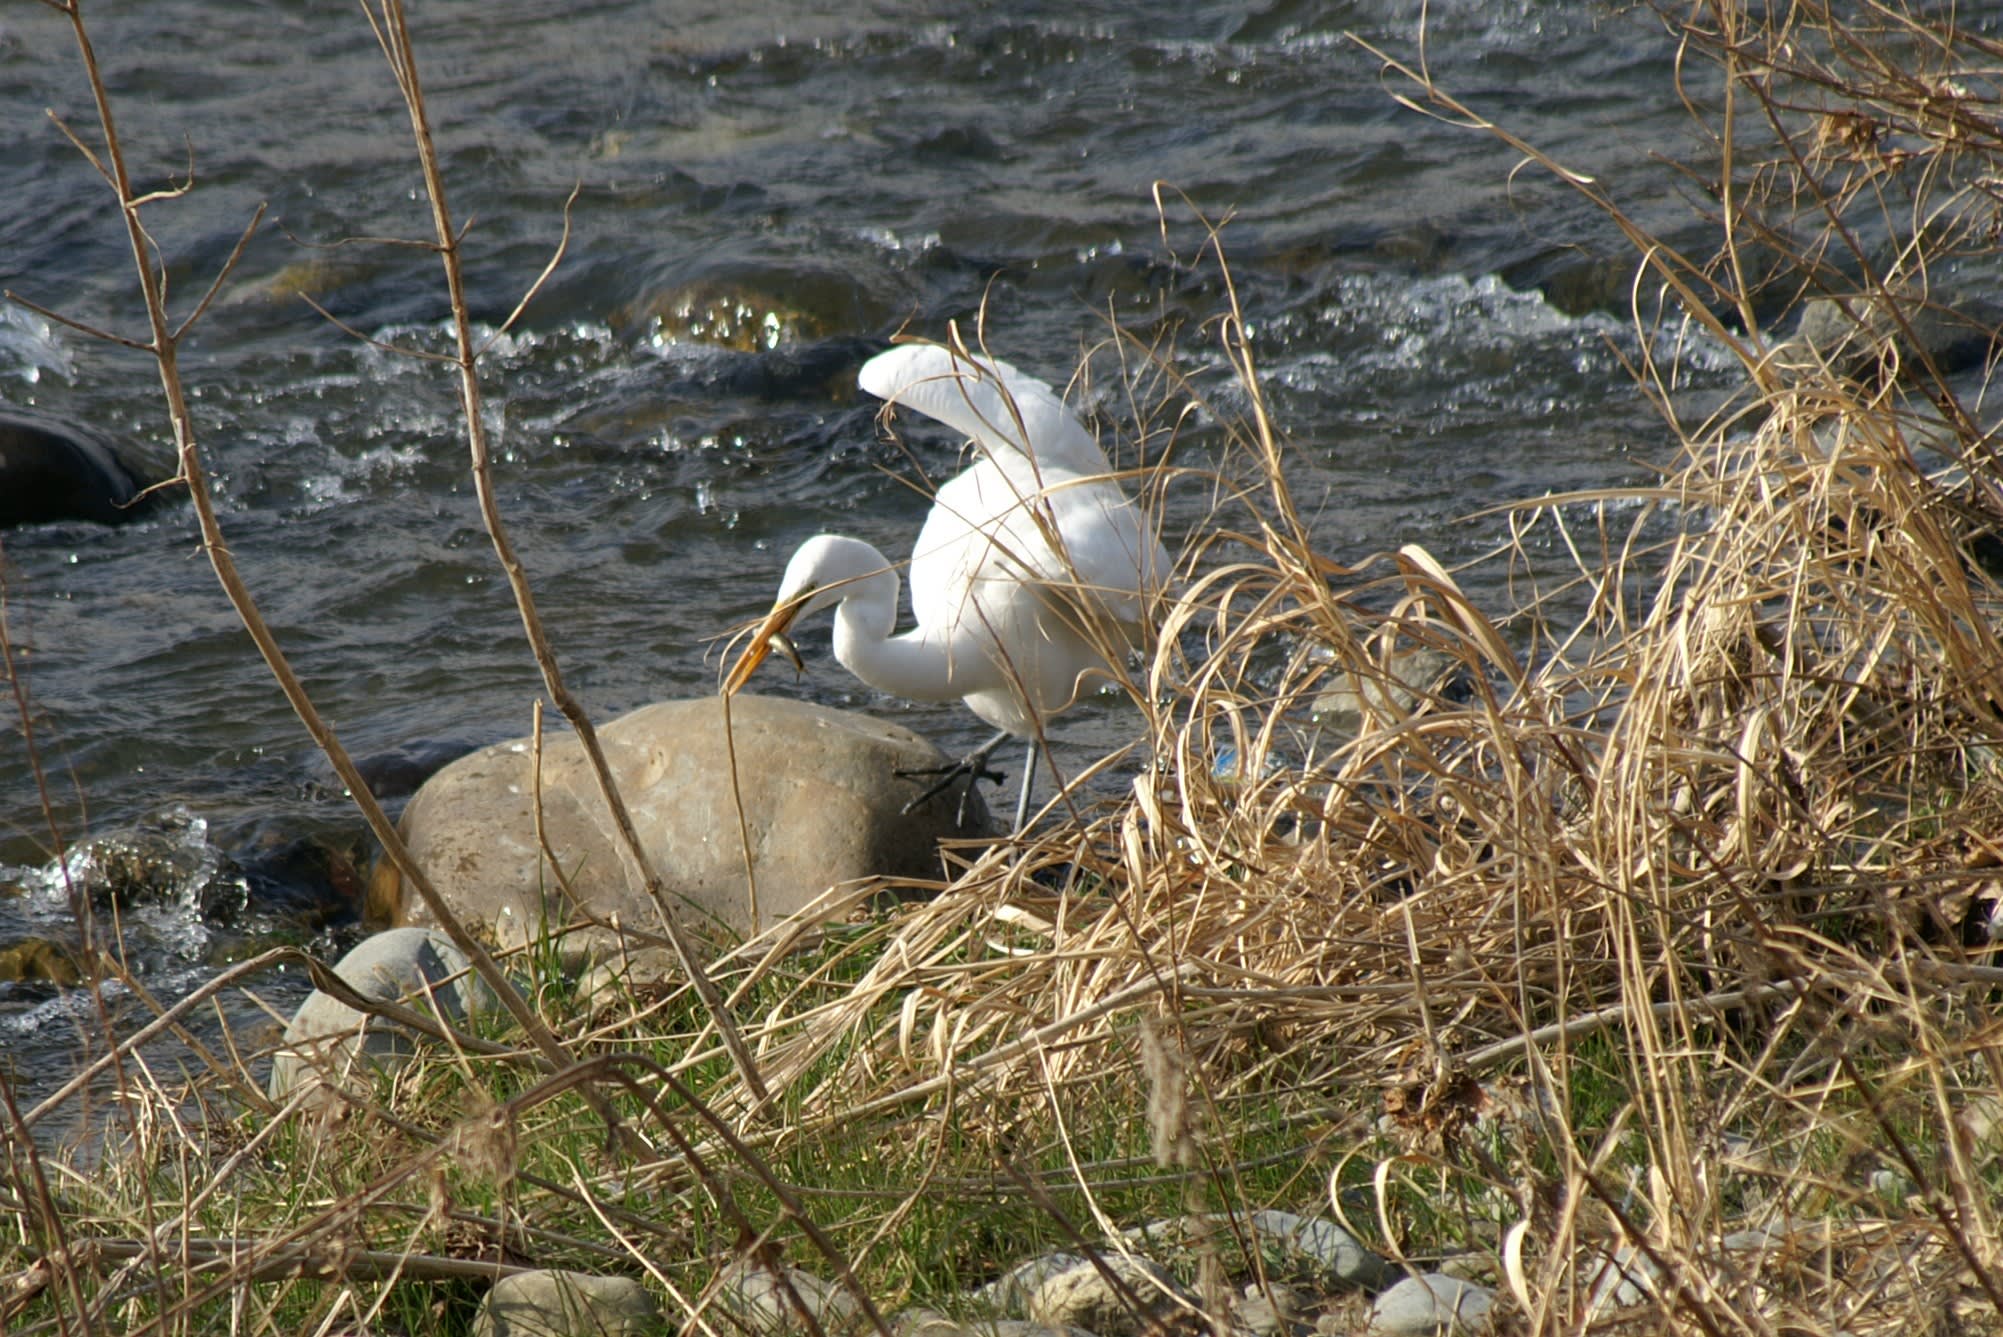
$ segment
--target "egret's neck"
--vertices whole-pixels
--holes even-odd
[[[896,572],[885,563],[874,572],[848,582],[835,611],[833,647],[837,660],[858,679],[885,693],[910,700],[949,701],[965,695],[969,688],[958,680],[952,656],[946,646],[920,629],[893,636],[901,584]]]

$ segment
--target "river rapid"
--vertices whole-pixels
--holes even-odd
[[[650,701],[715,690],[718,637],[766,607],[793,544],[834,528],[903,554],[924,515],[912,465],[943,478],[956,443],[917,426],[890,442],[854,389],[854,368],[901,328],[934,338],[981,317],[995,352],[1061,385],[1113,321],[1162,346],[1211,406],[1178,437],[1178,462],[1201,466],[1239,402],[1209,329],[1225,301],[1200,220],[1218,220],[1302,505],[1326,554],[1347,562],[1412,541],[1455,563],[1491,548],[1506,526],[1484,508],[1550,491],[1647,481],[1671,452],[1670,434],[1627,377],[1624,244],[1590,205],[1488,136],[1414,114],[1360,41],[1418,60],[1421,7],[1384,1],[1205,3],[597,3],[425,0],[412,22],[453,206],[466,231],[472,312],[491,332],[518,304],[570,227],[561,265],[482,363],[500,500],[572,687],[601,721]],[[85,8],[130,162],[146,188],[190,187],[144,214],[168,264],[175,312],[189,312],[261,203],[268,216],[186,345],[182,365],[231,550],[320,709],[393,798],[439,757],[527,730],[541,683],[476,509],[449,369],[365,342],[446,349],[448,305],[434,256],[366,240],[428,233],[408,125],[373,34],[355,7],[159,2]],[[163,1001],[275,940],[336,952],[353,939],[365,830],[236,623],[178,502],[122,528],[49,524],[0,534],[7,629],[62,841],[134,831],[168,873],[122,914],[136,974]],[[1676,85],[1674,39],[1648,11],[1521,0],[1428,5],[1423,57],[1444,88],[1608,189],[1642,224],[1685,237],[1702,228],[1669,159],[1702,155]],[[66,21],[41,5],[0,15],[0,284],[78,320],[132,334],[144,325],[115,204],[50,114],[97,143],[91,98]],[[0,311],[0,402],[101,430],[155,477],[171,472],[171,438],[151,362],[13,306]],[[76,936],[17,711],[5,706],[0,741],[0,944]],[[0,983],[0,1072],[30,1104],[74,1068],[98,1022],[89,991],[34,978]],[[825,629],[805,636],[806,679],[768,669],[761,688],[889,715],[957,752],[984,732],[963,708],[892,701],[861,688],[831,661]],[[1102,357],[1087,401],[1131,460],[1136,412]],[[1195,485],[1169,491],[1163,521],[1171,551],[1209,520],[1211,495]],[[1112,707],[1068,715],[1058,734],[1082,754],[1123,737]],[[1729,385],[1728,364],[1699,347],[1683,364],[1690,394]],[[259,987],[282,1010],[306,987],[282,976]]]

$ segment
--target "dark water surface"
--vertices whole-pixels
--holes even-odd
[[[829,527],[904,553],[923,513],[906,462],[854,396],[853,368],[902,325],[932,336],[986,306],[991,347],[1059,383],[1112,316],[1146,334],[1183,321],[1179,364],[1224,412],[1237,403],[1201,324],[1223,308],[1188,202],[1230,225],[1225,236],[1278,417],[1298,448],[1294,485],[1329,554],[1343,560],[1417,541],[1451,563],[1493,544],[1502,522],[1460,519],[1497,501],[1648,477],[1669,439],[1620,369],[1630,322],[1573,281],[1621,245],[1587,205],[1487,138],[1400,109],[1371,57],[1344,34],[1416,57],[1418,7],[1387,3],[752,3],[560,5],[426,0],[413,22],[480,320],[500,323],[550,256],[575,187],[565,263],[483,365],[502,502],[572,684],[601,720],[651,700],[714,690],[712,638],[766,606],[791,546]],[[420,250],[337,241],[427,233],[407,125],[373,37],[355,7],[160,2],[92,8],[93,33],[138,180],[194,189],[145,215],[171,266],[176,311],[189,309],[261,201],[270,215],[183,358],[226,532],[264,610],[321,708],[354,753],[411,761],[526,731],[540,682],[475,510],[450,377],[363,343],[314,314],[300,292],[372,338],[443,349],[447,308],[435,261]],[[227,609],[181,504],[124,529],[50,525],[3,534],[7,611],[65,841],[144,825],[185,875],[126,912],[147,986],[165,998],[281,934],[336,950],[353,931],[348,872],[295,842],[364,854],[360,824]],[[1451,91],[1611,189],[1645,224],[1689,233],[1693,211],[1655,155],[1695,151],[1673,79],[1674,44],[1650,14],[1525,1],[1431,4],[1426,58]],[[133,333],[143,326],[116,208],[44,109],[96,140],[88,91],[61,16],[23,3],[0,15],[0,284],[82,320]],[[104,429],[150,471],[168,472],[170,443],[151,364],[13,308],[0,312],[0,401]],[[0,881],[0,941],[73,935],[12,706],[0,731]],[[53,983],[0,983],[0,1052],[30,1101],[73,1065],[91,1005]],[[821,632],[804,685],[773,672],[764,687],[891,714],[956,750],[982,733],[966,711],[876,698],[833,665]],[[1107,709],[1068,716],[1060,733],[1086,747],[1121,737],[1121,716]],[[1165,537],[1177,548],[1209,500],[1197,487],[1170,496]],[[952,468],[952,442],[921,429],[908,437],[928,471]],[[1132,428],[1100,371],[1105,425]],[[1699,354],[1696,389],[1730,377]],[[1169,186],[1166,238],[1151,191]]]

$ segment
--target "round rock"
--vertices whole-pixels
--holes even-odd
[[[75,428],[10,410],[0,414],[0,526],[75,520],[117,525],[136,517],[140,483],[107,444]]]
[[[743,696],[731,702],[729,735],[720,697],[657,703],[600,726],[598,736],[645,853],[683,922],[753,933],[818,902],[833,885],[875,877],[938,878],[940,838],[985,832],[986,810],[970,804],[968,827],[957,827],[957,793],[943,794],[904,814],[925,784],[897,774],[943,763],[939,750],[906,728],[854,713],[778,698]],[[506,948],[593,919],[658,933],[661,917],[636,870],[628,868],[609,813],[579,744],[567,730],[545,733],[539,787],[530,742],[521,739],[482,749],[442,769],[410,800],[399,825],[414,855],[461,922]],[[423,904],[384,863],[370,892],[371,910],[408,925],[430,922]],[[566,942],[569,955],[608,948],[613,935],[593,928]],[[534,806],[538,788],[553,867],[538,846]],[[731,780],[733,751],[742,824]],[[747,844],[757,894],[746,874]]]
[[[924,1309],[900,1312],[894,1326],[895,1337],[1098,1337],[1079,1328],[1055,1328],[1021,1319],[997,1318],[955,1318]]]
[[[1375,1337],[1424,1337],[1443,1332],[1467,1333],[1481,1330],[1494,1303],[1494,1292],[1487,1287],[1440,1273],[1429,1273],[1402,1280],[1379,1295],[1373,1305],[1367,1331]]]
[[[1057,1270],[1042,1279],[1028,1299],[1028,1317],[1034,1322],[1054,1327],[1076,1326],[1102,1337],[1137,1337],[1160,1321],[1195,1310],[1196,1298],[1158,1263],[1128,1255],[1107,1252],[1099,1257],[1099,1266],[1087,1259]],[[1119,1280],[1118,1287],[1106,1276],[1107,1271]]]
[[[862,1308],[849,1293],[799,1268],[783,1267],[776,1272],[752,1260],[740,1259],[720,1277],[719,1294],[725,1305],[746,1331],[772,1336],[817,1331],[825,1335],[850,1331],[861,1325]]]
[[[461,1023],[494,1005],[488,988],[470,972],[467,957],[444,935],[421,928],[398,928],[375,934],[359,943],[334,966],[334,972],[355,991],[370,999],[393,1001]],[[300,1006],[287,1027],[270,1076],[268,1092],[274,1100],[283,1100],[304,1082],[314,1080],[341,1082],[363,1064],[386,1072],[402,1065],[415,1050],[419,1039],[402,1028],[363,1013],[316,989]]]
[[[1261,1236],[1278,1244],[1288,1256],[1313,1263],[1324,1281],[1369,1288],[1383,1284],[1391,1270],[1388,1263],[1335,1221],[1319,1217],[1306,1217],[1268,1208],[1251,1214],[1250,1223]]]
[[[483,1300],[470,1331],[474,1337],[636,1337],[661,1331],[656,1299],[635,1279],[619,1276],[602,1276],[558,1270],[539,1270],[510,1275],[496,1282]]]

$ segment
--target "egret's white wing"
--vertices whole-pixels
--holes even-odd
[[[860,388],[888,402],[915,410],[965,434],[990,456],[1025,455],[1042,468],[1055,468],[1089,476],[1106,472],[1107,464],[1093,437],[1050,386],[1002,361],[971,358],[934,343],[897,346],[867,361],[857,374]]]
[[[967,615],[961,602],[971,593],[987,604],[1019,585],[1025,597],[1041,601],[1040,589],[1082,592],[1120,623],[1138,623],[1143,619],[1145,594],[1161,588],[1170,574],[1170,561],[1139,509],[1113,481],[1057,469],[1035,470],[1017,456],[989,457],[942,487],[915,546],[909,572],[913,610],[921,623],[950,624]]]

